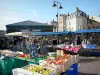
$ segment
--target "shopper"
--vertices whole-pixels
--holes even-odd
[[[84,38],[82,42],[82,47],[85,48],[86,48],[86,42]]]
[[[38,55],[37,46],[34,42],[36,42],[31,39],[29,48],[30,58],[33,58],[37,56]]]
[[[77,40],[77,45],[80,45],[81,43],[81,39],[80,35],[78,35]]]

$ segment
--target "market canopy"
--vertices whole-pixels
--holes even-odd
[[[31,35],[27,32],[28,33],[25,32],[15,32],[6,34],[8,36],[22,36]]]
[[[63,34],[67,34],[72,33],[74,32],[69,32],[65,31],[67,32],[32,32],[32,36],[39,36],[48,35],[52,35]]]
[[[77,30],[76,33],[91,33],[96,32],[100,32],[100,29],[92,29],[90,30]]]

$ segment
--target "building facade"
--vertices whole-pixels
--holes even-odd
[[[27,20],[29,21],[25,21],[11,24],[6,25],[7,33],[16,32],[20,32],[26,30],[27,31],[40,32],[53,32],[54,28],[54,25],[49,25],[45,23],[41,23],[32,21]]]
[[[73,31],[87,29],[88,28],[87,23],[87,17],[86,13],[85,13],[78,8],[76,8],[76,12],[72,14],[67,13],[69,14],[62,14],[59,16],[58,23],[58,27],[59,31]]]
[[[98,22],[100,22],[100,15],[98,16],[93,16],[89,18]]]
[[[98,16],[91,16],[93,17],[89,17],[88,22],[88,29],[100,29],[100,17]]]
[[[7,37],[5,36],[6,32],[7,31],[2,30],[0,30],[0,37]]]

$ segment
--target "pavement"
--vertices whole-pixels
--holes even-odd
[[[80,58],[79,65],[79,69],[78,67],[79,75],[100,75],[100,57],[84,57],[80,56],[79,60]]]

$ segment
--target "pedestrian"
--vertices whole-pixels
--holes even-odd
[[[38,56],[37,47],[37,45],[33,42],[36,42],[31,39],[29,48],[30,58],[34,58],[34,57]]]

